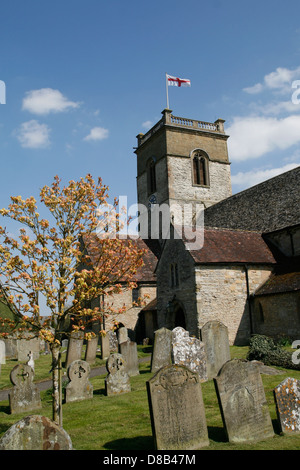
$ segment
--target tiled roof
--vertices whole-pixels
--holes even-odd
[[[240,263],[263,264],[276,264],[276,261],[270,249],[263,239],[260,233],[254,232],[234,230],[206,228],[204,230],[203,246],[199,249],[193,250],[193,245],[189,251],[196,264],[217,263]],[[192,233],[188,234],[184,231],[188,238],[184,240],[185,244],[189,240],[193,239]],[[199,241],[201,235],[199,231],[198,236]]]
[[[125,245],[134,244],[138,250],[144,250],[143,261],[143,266],[139,267],[132,281],[143,282],[151,282],[156,281],[156,277],[154,273],[155,267],[157,262],[157,258],[154,254],[142,239],[138,237],[131,237],[123,240],[122,241]],[[101,246],[101,242],[96,234],[89,235],[88,248],[89,246],[88,253],[92,263],[95,264],[98,257]],[[84,246],[87,247],[87,242],[86,244],[83,239]]]
[[[298,291],[300,290],[300,270],[299,272],[283,273],[278,273],[272,274],[265,284],[258,289],[255,293],[256,296],[274,294],[289,292]]]

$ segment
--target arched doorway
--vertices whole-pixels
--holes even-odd
[[[180,306],[178,306],[178,308],[175,307],[175,327],[181,327],[185,329],[186,329],[186,323],[184,311],[182,307]]]

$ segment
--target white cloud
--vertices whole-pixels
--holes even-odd
[[[252,159],[260,157],[266,153],[280,149],[286,149],[300,142],[300,116],[292,115],[282,119],[278,119],[273,117],[249,117],[235,118],[232,124],[226,130],[230,137],[228,144],[230,157],[232,161],[243,161],[248,159]]]
[[[249,94],[256,94],[260,93],[263,89],[263,85],[259,83],[257,83],[257,84],[251,87],[244,88],[243,91],[244,91]]]
[[[50,133],[49,127],[45,124],[40,124],[37,120],[33,120],[22,123],[19,129],[16,133],[16,135],[22,147],[35,149],[48,147],[50,143],[49,137]]]
[[[256,94],[261,92],[266,89],[282,93],[290,93],[292,81],[300,77],[300,66],[293,70],[281,67],[278,67],[276,70],[266,75],[265,75],[263,83],[258,83],[251,87],[244,88],[243,91],[250,94]]]
[[[90,132],[84,139],[86,141],[97,141],[105,139],[108,137],[109,133],[108,129],[107,129],[100,127],[93,127]]]
[[[280,174],[291,170],[299,166],[300,166],[300,163],[295,163],[293,164],[288,164],[284,166],[279,168],[267,169],[259,169],[246,172],[240,172],[235,175],[232,175],[232,184],[238,186],[245,188],[250,187],[257,184],[279,175]]]
[[[68,100],[59,90],[55,90],[50,88],[44,88],[42,89],[34,90],[27,92],[25,97],[23,101],[22,109],[30,112],[34,114],[42,115],[46,115],[50,113],[55,113],[62,112],[66,111],[70,109],[79,107],[80,103],[73,102]]]
[[[153,122],[149,120],[147,121],[146,121],[142,123],[142,127],[145,129],[149,129],[153,126]]]

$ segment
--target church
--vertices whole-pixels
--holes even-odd
[[[230,162],[227,145],[228,136],[225,131],[224,120],[220,119],[212,123],[174,116],[171,110],[164,109],[160,120],[145,134],[138,134],[135,152],[137,161],[137,202],[145,209],[136,243],[146,248],[144,264],[137,274],[137,288],[130,292],[125,290],[113,301],[127,305],[127,313],[118,319],[130,331],[133,338],[139,342],[146,338],[152,339],[156,328],[181,326],[199,338],[201,327],[210,320],[219,320],[227,326],[231,344],[240,345],[248,344],[251,335],[256,333],[275,337],[286,336],[293,340],[300,339],[300,167],[233,195],[231,189]],[[144,293],[148,295],[147,305],[142,308],[133,307],[133,299]]]

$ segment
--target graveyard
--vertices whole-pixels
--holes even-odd
[[[180,355],[176,341],[174,359],[179,357],[176,364],[170,364],[168,358],[164,366],[155,370],[153,346],[137,345],[138,369],[127,373],[120,353],[109,355],[109,361],[102,359],[98,350],[93,364],[86,366],[86,349],[84,345],[81,359],[72,362],[72,367],[67,374],[66,350],[63,354],[64,399],[62,408],[63,428],[69,436],[74,450],[131,451],[151,451],[156,449],[156,444],[161,449],[166,449],[165,445],[172,447],[172,423],[161,419],[165,406],[176,410],[176,419],[180,419],[183,436],[192,440],[197,437],[194,449],[209,450],[295,450],[300,448],[300,434],[284,430],[285,422],[278,419],[274,395],[275,390],[279,408],[284,407],[284,398],[288,393],[291,400],[291,391],[295,385],[291,379],[296,379],[299,388],[300,371],[275,367],[269,368],[271,372],[261,373],[251,361],[245,361],[249,347],[230,346],[230,360],[224,364],[224,373],[216,379],[199,368],[192,355],[193,349],[199,355],[203,347],[180,331],[175,334],[175,341],[181,334],[181,342],[186,343]],[[11,414],[9,399],[0,401],[0,438],[18,421],[30,415],[40,415],[51,420],[52,414],[52,387],[40,391],[40,406],[31,412],[18,410]],[[229,383],[228,368],[232,366],[235,371],[229,371],[231,379],[236,373],[238,382],[247,381],[248,373],[246,369],[249,365],[251,370],[249,376],[253,377],[251,384],[246,384],[244,388],[256,397],[257,407],[264,410],[262,418],[257,415],[249,430],[239,426],[239,420],[228,421],[226,405],[227,394],[231,402],[231,409],[241,416],[249,411],[249,402],[243,398],[244,391]],[[34,385],[50,379],[51,355],[40,354],[34,365]],[[1,391],[12,387],[10,374],[20,363],[15,359],[8,359],[1,365],[0,386]],[[88,375],[88,396],[84,394],[74,399],[74,393],[68,391],[73,378]],[[112,388],[117,385],[119,393],[108,393],[107,381],[110,376],[113,380],[117,379]],[[21,364],[23,373],[12,376],[25,375],[25,361]],[[165,444],[160,439],[168,435],[169,442]],[[239,441],[235,438],[244,434],[247,439]],[[94,375],[90,373],[98,368],[100,374]],[[182,365],[187,359],[189,367]],[[153,430],[153,418],[155,422],[155,436]],[[257,414],[255,406],[250,411]],[[242,405],[236,402],[242,397]],[[299,405],[294,411],[299,414]],[[149,401],[150,395],[152,403],[150,408]],[[188,389],[183,389],[186,382]],[[288,404],[295,408],[295,403]],[[237,401],[231,400],[234,395]],[[283,419],[285,411],[280,415]],[[193,399],[189,400],[190,393]],[[157,396],[157,390],[161,395]]]

